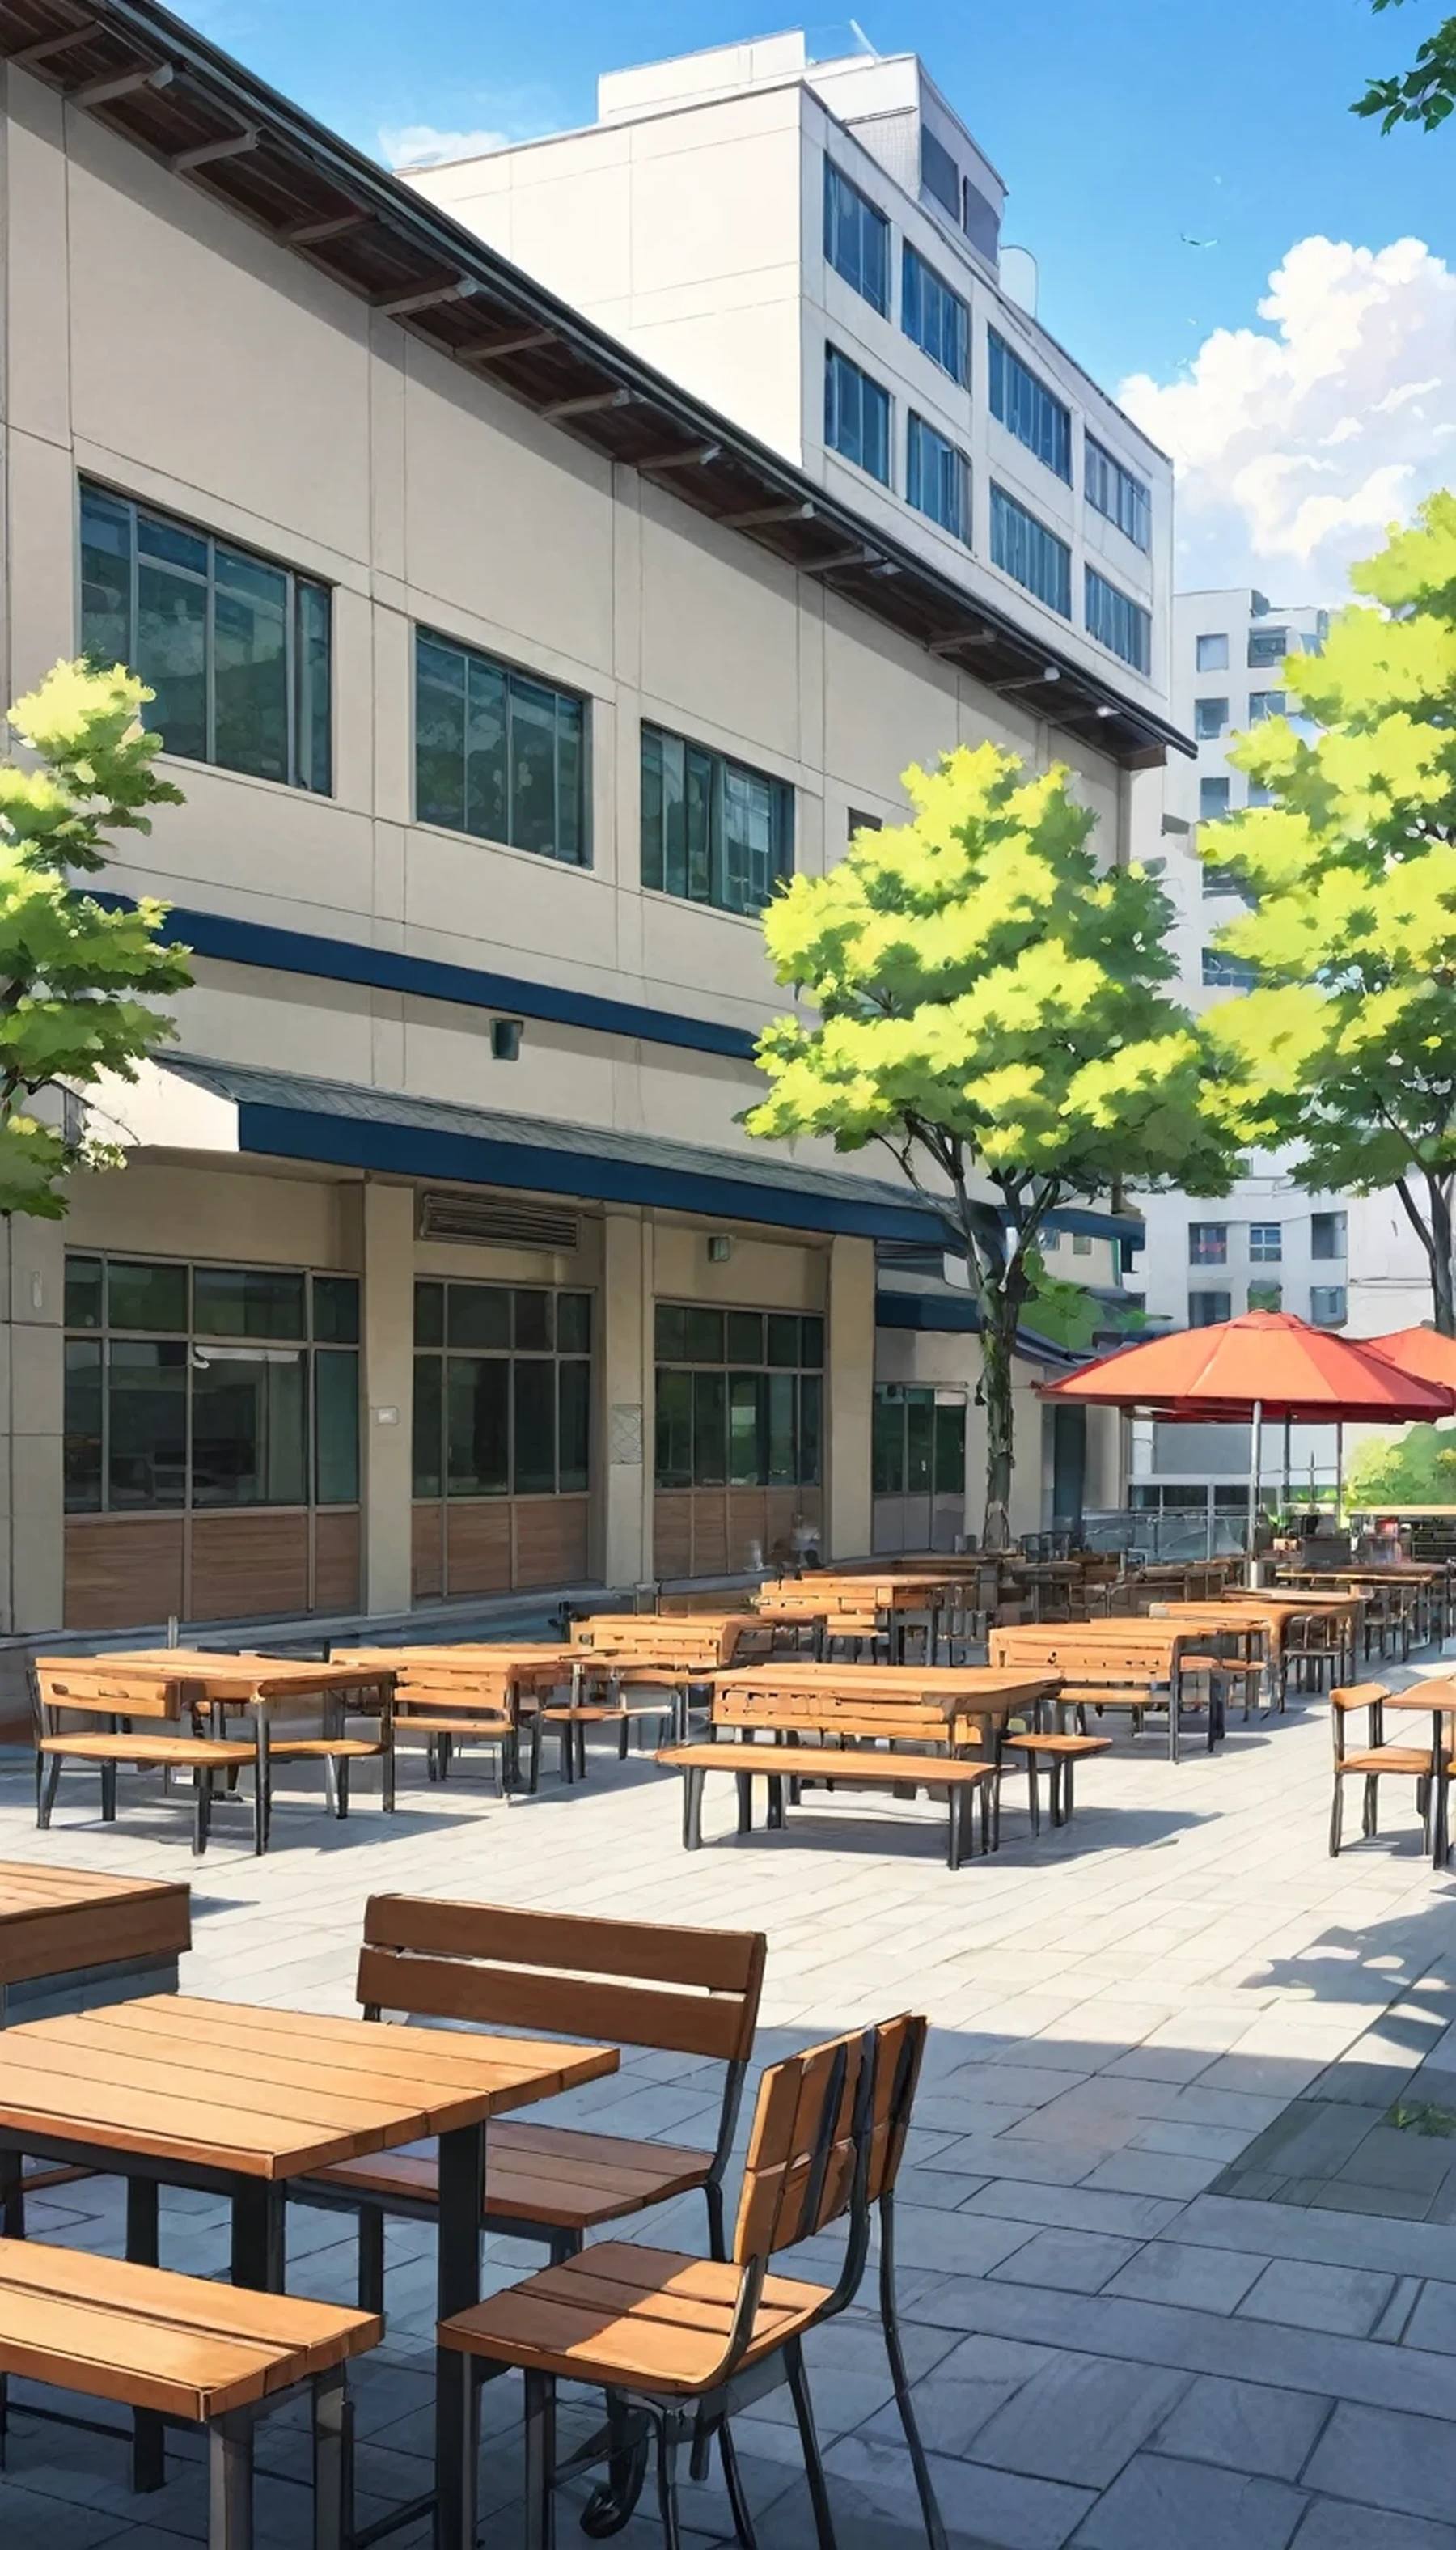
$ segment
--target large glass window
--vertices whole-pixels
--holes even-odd
[[[580,866],[590,864],[587,789],[587,705],[579,695],[556,688],[482,654],[420,630],[416,636],[416,812],[419,819]]]
[[[969,311],[966,304],[907,241],[903,249],[901,322],[904,334],[958,384],[965,387],[969,379]]]
[[[891,403],[888,392],[830,345],[826,348],[825,444],[852,462],[885,485],[890,484],[890,425]]]
[[[991,489],[992,562],[1063,617],[1071,619],[1071,548],[995,483]]]
[[[72,1253],[65,1268],[64,1476],[66,1510],[75,1513],[355,1504],[359,1494],[358,1390],[359,1285],[354,1277],[312,1276],[300,1270],[227,1267]]]
[[[91,484],[81,485],[81,650],[97,664],[126,663],[156,694],[145,717],[170,753],[326,794],[331,790],[331,595],[327,587],[243,546]]]
[[[1194,730],[1196,739],[1213,739],[1221,737],[1227,726],[1229,705],[1228,698],[1209,696],[1195,701]]]
[[[1249,724],[1252,725],[1284,716],[1286,708],[1286,693],[1282,690],[1252,691],[1249,696],[1248,710]]]
[[[970,541],[970,466],[964,454],[922,419],[913,413],[908,420],[906,496],[909,504],[965,543]]]
[[[1008,343],[993,329],[988,331],[990,406],[993,414],[1029,451],[1069,484],[1072,480],[1071,412],[1022,361]]]
[[[1254,1223],[1249,1226],[1248,1240],[1248,1253],[1250,1262],[1264,1264],[1282,1262],[1282,1225],[1277,1223]]]
[[[921,131],[921,171],[922,187],[956,223],[961,220],[961,183],[959,170],[952,154],[923,122]]]
[[[1226,775],[1202,777],[1200,781],[1199,819],[1201,823],[1218,822],[1227,817],[1229,810],[1230,782]]]
[[[1333,1327],[1343,1325],[1347,1317],[1347,1295],[1345,1286],[1315,1286],[1310,1289],[1310,1320],[1312,1324]]]
[[[1244,991],[1255,989],[1257,978],[1256,969],[1252,963],[1220,948],[1205,947],[1202,951],[1202,980],[1205,987],[1234,989]]]
[[[413,1493],[418,1500],[584,1493],[589,1486],[592,1298],[587,1294],[460,1281],[420,1280],[415,1287],[415,1361],[413,1426]]]
[[[890,282],[890,222],[826,156],[825,160],[825,253],[827,262],[881,315],[888,315]]]
[[[821,1475],[823,1427],[824,1321],[819,1317],[774,1312],[711,1310],[689,1305],[658,1304],[655,1323],[656,1485],[662,1490],[698,1486],[787,1486],[817,1484]]]
[[[643,885],[734,913],[755,914],[769,899],[778,883],[793,873],[794,797],[791,785],[646,724],[641,728],[641,872]]]
[[[1150,669],[1151,617],[1148,611],[1088,566],[1085,571],[1085,616],[1088,633],[1121,660],[1145,675]]]
[[[1337,1260],[1345,1258],[1347,1218],[1344,1212],[1312,1213],[1310,1220],[1310,1256],[1317,1260]]]
[[[963,1395],[917,1386],[877,1385],[874,1395],[872,1445],[872,1486],[874,1495],[921,1495],[963,1496],[965,1487],[965,1401]]]
[[[1227,671],[1229,662],[1228,639],[1226,633],[1202,634],[1196,638],[1196,668],[1199,673]]]
[[[1191,1328],[1222,1324],[1231,1317],[1231,1293],[1226,1290],[1190,1292],[1188,1324]]]
[[[1191,1223],[1189,1226],[1189,1261],[1192,1266],[1224,1265],[1227,1260],[1227,1225],[1220,1223]]]
[[[1150,548],[1151,513],[1150,491],[1147,484],[1125,468],[1090,435],[1084,435],[1084,479],[1087,502],[1116,526],[1141,550]]]
[[[1273,667],[1282,663],[1293,648],[1289,629],[1283,626],[1250,630],[1247,644],[1247,666],[1252,669]]]

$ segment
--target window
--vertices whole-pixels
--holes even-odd
[[[1279,1312],[1282,1308],[1282,1286],[1278,1281],[1264,1280],[1250,1281],[1247,1290],[1247,1307],[1250,1312]]]
[[[80,497],[81,649],[96,663],[125,662],[156,694],[146,720],[169,753],[325,794],[331,791],[331,596],[328,588],[238,544],[85,483]]]
[[[1291,650],[1289,631],[1284,626],[1266,629],[1256,629],[1249,632],[1247,646],[1247,664],[1250,669],[1280,665]]]
[[[1212,863],[1203,866],[1203,894],[1205,898],[1235,897],[1247,904],[1252,904],[1254,899],[1247,884],[1232,867]]]
[[[1195,1223],[1189,1225],[1189,1264],[1202,1266],[1226,1264],[1227,1256],[1227,1225]]]
[[[643,885],[731,913],[748,914],[761,910],[780,881],[793,873],[794,802],[792,786],[644,723],[641,730],[641,873]]]
[[[922,1386],[878,1385],[874,1392],[872,1445],[872,1494],[877,1495],[935,1495],[963,1498],[965,1490],[965,1396]]]
[[[658,1303],[655,1318],[655,1478],[657,1489],[817,1484],[822,1476],[824,1323],[820,1317]]]
[[[1310,1254],[1314,1260],[1343,1260],[1346,1254],[1346,1215],[1342,1212],[1312,1213],[1310,1220]]]
[[[1330,1327],[1343,1325],[1347,1317],[1347,1295],[1345,1286],[1314,1286],[1310,1292],[1310,1319],[1312,1324]]]
[[[967,305],[943,281],[908,242],[903,249],[901,322],[904,334],[959,385],[966,386],[969,378],[969,313]]]
[[[590,1483],[592,1300],[589,1294],[459,1281],[421,1280],[415,1286],[415,1347],[413,1429],[413,1494],[419,1500],[582,1493]]]
[[[1226,988],[1246,991],[1255,988],[1257,977],[1253,964],[1219,948],[1205,947],[1202,952],[1202,978],[1204,986],[1210,988]]]
[[[416,637],[416,818],[575,865],[589,864],[586,793],[586,702],[479,653],[419,630]]]
[[[1272,793],[1267,785],[1250,779],[1247,785],[1247,804],[1249,808],[1256,809],[1270,806],[1274,802]]]
[[[1229,668],[1228,638],[1226,634],[1208,634],[1199,636],[1196,640],[1196,668],[1199,673],[1222,672]]]
[[[954,157],[923,122],[921,131],[921,174],[922,187],[958,224],[961,216],[961,189],[959,172]]]
[[[1188,1325],[1194,1328],[1221,1324],[1231,1317],[1231,1295],[1226,1291],[1190,1292]]]
[[[912,414],[908,421],[906,495],[910,505],[968,545],[970,538],[970,465],[962,453],[919,416]]]
[[[1248,713],[1250,726],[1272,718],[1283,717],[1286,709],[1286,693],[1282,690],[1252,691],[1249,696]]]
[[[1084,434],[1084,480],[1087,502],[1116,526],[1136,546],[1145,551],[1150,547],[1150,491],[1146,484],[1123,467],[1092,437]]]
[[[1248,1239],[1248,1254],[1251,1263],[1278,1263],[1282,1261],[1282,1226],[1278,1224],[1254,1224],[1249,1225]]]
[[[1197,739],[1213,739],[1222,736],[1227,725],[1229,704],[1226,697],[1208,697],[1195,702],[1194,731]]]
[[[864,832],[878,833],[883,827],[883,819],[879,816],[850,806],[847,812],[847,838],[852,841],[856,834]]]
[[[1230,782],[1227,776],[1206,777],[1200,780],[1199,820],[1204,823],[1222,821],[1228,815]]]
[[[825,156],[825,252],[827,262],[882,315],[889,314],[890,225],[886,217]]]
[[[192,1511],[263,1506],[352,1505],[359,1497],[358,1387],[359,1288],[357,1278],[254,1267],[235,1268],[109,1256],[66,1255],[64,1298],[64,1498],[68,1513]]]
[[[990,402],[993,415],[1031,451],[1070,486],[1072,480],[1070,412],[1046,387],[994,329],[988,331]]]
[[[887,486],[890,482],[890,394],[831,346],[826,348],[825,438],[826,445]]]
[[[991,489],[992,562],[1066,619],[1071,617],[1071,553],[1069,547],[995,483]]]
[[[1089,566],[1085,569],[1085,617],[1088,633],[1121,660],[1145,675],[1149,671],[1151,619],[1147,610],[1125,595]]]
[[[1092,1239],[1089,1233],[1077,1232],[1072,1235],[1072,1251],[1074,1255],[1086,1256],[1092,1254]]]

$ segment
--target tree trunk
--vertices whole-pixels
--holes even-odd
[[[1456,1292],[1453,1288],[1451,1192],[1448,1182],[1427,1176],[1430,1244],[1429,1248],[1434,1324],[1437,1332],[1448,1337],[1456,1337]]]
[[[1013,1354],[1019,1312],[1002,1291],[983,1293],[981,1337],[982,1381],[987,1426],[987,1480],[983,1545],[988,1552],[1001,1551],[1011,1547],[1010,1505],[1014,1459]]]

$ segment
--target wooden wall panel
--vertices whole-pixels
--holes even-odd
[[[64,1626],[85,1629],[109,1629],[164,1622],[169,1616],[183,1616],[183,1517],[179,1515],[67,1517],[64,1526]]]
[[[587,1574],[587,1542],[589,1500],[584,1496],[516,1500],[514,1507],[515,1548],[515,1583],[521,1587],[579,1583]]]
[[[728,1567],[734,1571],[765,1564],[767,1556],[766,1509],[768,1496],[763,1488],[738,1488],[729,1491],[727,1501]]]
[[[692,1571],[693,1575],[722,1574],[728,1569],[728,1490],[709,1489],[696,1491],[693,1497],[693,1552]]]
[[[309,1608],[309,1516],[303,1509],[237,1509],[222,1513],[194,1513],[191,1519],[191,1560],[187,1610],[189,1618],[202,1623],[270,1615],[306,1614]]]
[[[651,1573],[655,1579],[677,1579],[692,1575],[692,1497],[690,1492],[656,1493],[653,1503],[653,1542]]]
[[[314,1612],[329,1614],[357,1611],[361,1600],[360,1537],[361,1516],[356,1508],[321,1508],[315,1515],[315,1547]]]
[[[448,1501],[445,1522],[445,1593],[449,1598],[511,1590],[511,1509],[507,1499],[461,1499]]]
[[[416,1602],[439,1599],[443,1593],[443,1509],[440,1502],[417,1503],[412,1510],[412,1599]]]

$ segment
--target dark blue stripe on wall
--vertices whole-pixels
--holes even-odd
[[[239,1147],[247,1152],[436,1179],[578,1196],[589,1200],[669,1207],[709,1217],[878,1238],[920,1241],[940,1227],[937,1215],[913,1205],[902,1208],[817,1195],[809,1185],[800,1190],[638,1162],[445,1132],[403,1123],[244,1104],[239,1107]]]
[[[755,1038],[747,1030],[502,974],[181,907],[171,907],[161,931],[164,941],[188,946],[204,957],[390,991],[734,1058],[752,1060]],[[134,898],[104,891],[95,898],[109,908],[131,908]]]

